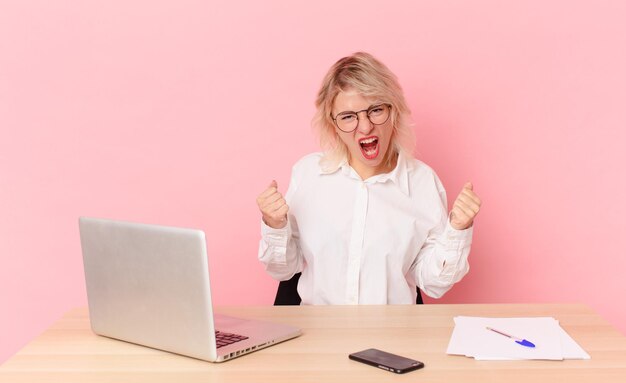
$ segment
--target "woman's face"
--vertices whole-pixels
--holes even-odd
[[[341,91],[335,98],[332,114],[335,119],[345,112],[358,112],[358,125],[354,131],[347,133],[334,126],[340,138],[349,150],[349,163],[364,180],[375,175],[390,171],[384,160],[389,149],[393,128],[390,116],[383,125],[375,125],[368,119],[366,110],[380,102],[365,97],[355,90]]]

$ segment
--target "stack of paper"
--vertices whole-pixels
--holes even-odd
[[[531,360],[535,359],[552,360],[575,359],[590,359],[590,357],[560,326],[557,320],[551,317],[513,318],[500,318],[468,317],[460,316],[454,318],[455,326],[446,353],[456,355],[463,355],[480,360]],[[526,347],[515,342],[515,340],[488,329],[488,327],[521,339],[525,339],[533,343],[536,347]]]

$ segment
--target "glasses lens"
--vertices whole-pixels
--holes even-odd
[[[368,112],[368,117],[372,123],[377,125],[384,124],[388,119],[390,115],[390,110],[388,105],[384,104],[379,104],[381,105],[372,106]]]
[[[341,113],[336,118],[336,122],[339,129],[345,132],[349,132],[354,130],[358,124],[358,118],[356,113]]]

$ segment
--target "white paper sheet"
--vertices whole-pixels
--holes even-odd
[[[463,355],[480,360],[531,360],[535,359],[548,360],[579,359],[589,359],[589,355],[561,328],[558,322],[553,317],[509,318],[461,317],[455,317],[455,327],[449,343],[447,353],[455,355]],[[487,326],[534,343],[536,347],[530,348],[517,344],[514,340],[486,329]]]

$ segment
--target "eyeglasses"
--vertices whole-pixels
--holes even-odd
[[[373,105],[366,109],[355,112],[351,111],[343,112],[334,117],[331,116],[337,128],[346,133],[349,133],[355,130],[358,126],[359,119],[358,114],[365,111],[368,119],[373,125],[382,125],[389,119],[391,106],[392,105],[384,103],[382,104]]]

